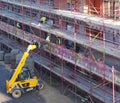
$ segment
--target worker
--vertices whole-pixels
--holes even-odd
[[[20,23],[17,22],[17,28],[20,28]]]
[[[16,29],[16,35],[19,35],[19,30],[21,27],[20,28],[20,23],[18,21],[16,25],[18,29]]]
[[[49,34],[46,38],[46,42],[48,42],[49,44],[50,40],[50,36]]]
[[[47,22],[47,18],[45,17],[41,17],[40,19],[40,23],[46,23]]]
[[[61,43],[61,41],[59,37],[57,37],[56,40],[56,44],[60,45]]]
[[[44,49],[48,49],[49,48],[50,38],[51,38],[50,34],[48,34],[45,40],[46,41],[43,47]]]

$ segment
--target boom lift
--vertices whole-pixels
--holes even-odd
[[[17,98],[21,97],[22,94],[29,91],[37,89],[38,90],[42,89],[44,86],[41,80],[39,80],[37,76],[36,76],[34,71],[29,69],[30,68],[24,67],[30,51],[36,49],[37,47],[36,43],[33,44],[30,44],[27,49],[24,53],[17,67],[14,71],[12,76],[11,76],[10,80],[6,80],[6,85],[7,93],[11,94],[13,98]]]

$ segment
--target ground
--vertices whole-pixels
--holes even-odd
[[[23,95],[22,96],[22,97],[18,99],[14,99],[9,95],[6,93],[5,82],[7,78],[8,80],[10,73],[10,69],[8,65],[4,65],[4,63],[2,62],[0,62],[0,74],[1,72],[0,77],[0,103],[73,103],[73,101],[69,98],[61,94],[60,91],[56,90],[58,89],[53,88],[46,83],[45,84],[45,88],[42,90],[38,92],[39,91],[32,91],[27,93]]]

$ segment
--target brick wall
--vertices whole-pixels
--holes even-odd
[[[102,0],[86,0],[86,5],[88,5],[88,12],[92,14],[96,14],[99,15],[101,10],[100,8],[102,4]]]
[[[62,10],[65,10],[66,8],[66,0],[54,0],[54,8]]]
[[[47,2],[44,0],[40,0],[40,4],[45,4]]]

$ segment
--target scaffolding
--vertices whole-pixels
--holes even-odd
[[[19,45],[18,43],[18,38],[20,40],[22,45],[36,41],[42,45],[42,50],[36,51],[37,52],[32,54],[35,56],[32,56],[36,64],[40,64],[43,78],[48,71],[49,73],[49,79],[50,85],[55,85],[56,80],[53,78],[59,78],[60,84],[60,89],[62,94],[69,92],[73,94],[75,98],[75,103],[77,103],[77,98],[78,96],[82,102],[87,103],[95,103],[96,100],[106,103],[119,103],[120,97],[120,78],[119,73],[120,75],[119,67],[120,67],[119,63],[120,57],[119,53],[120,47],[119,48],[120,40],[120,20],[119,16],[120,12],[120,2],[116,0],[117,1],[95,0],[35,0],[0,0],[0,26],[1,34],[0,39],[1,37],[0,43],[6,45],[10,48],[18,48],[18,45],[21,47],[22,51],[24,47]],[[47,17],[47,23],[40,23],[40,17]],[[8,38],[12,37],[17,41],[14,43],[5,37],[6,32]],[[45,39],[49,34],[51,37],[50,43],[47,43]],[[56,42],[59,38],[60,43]],[[84,92],[87,93],[84,97]],[[47,44],[46,48],[43,46]],[[81,93],[79,91],[85,91]]]

